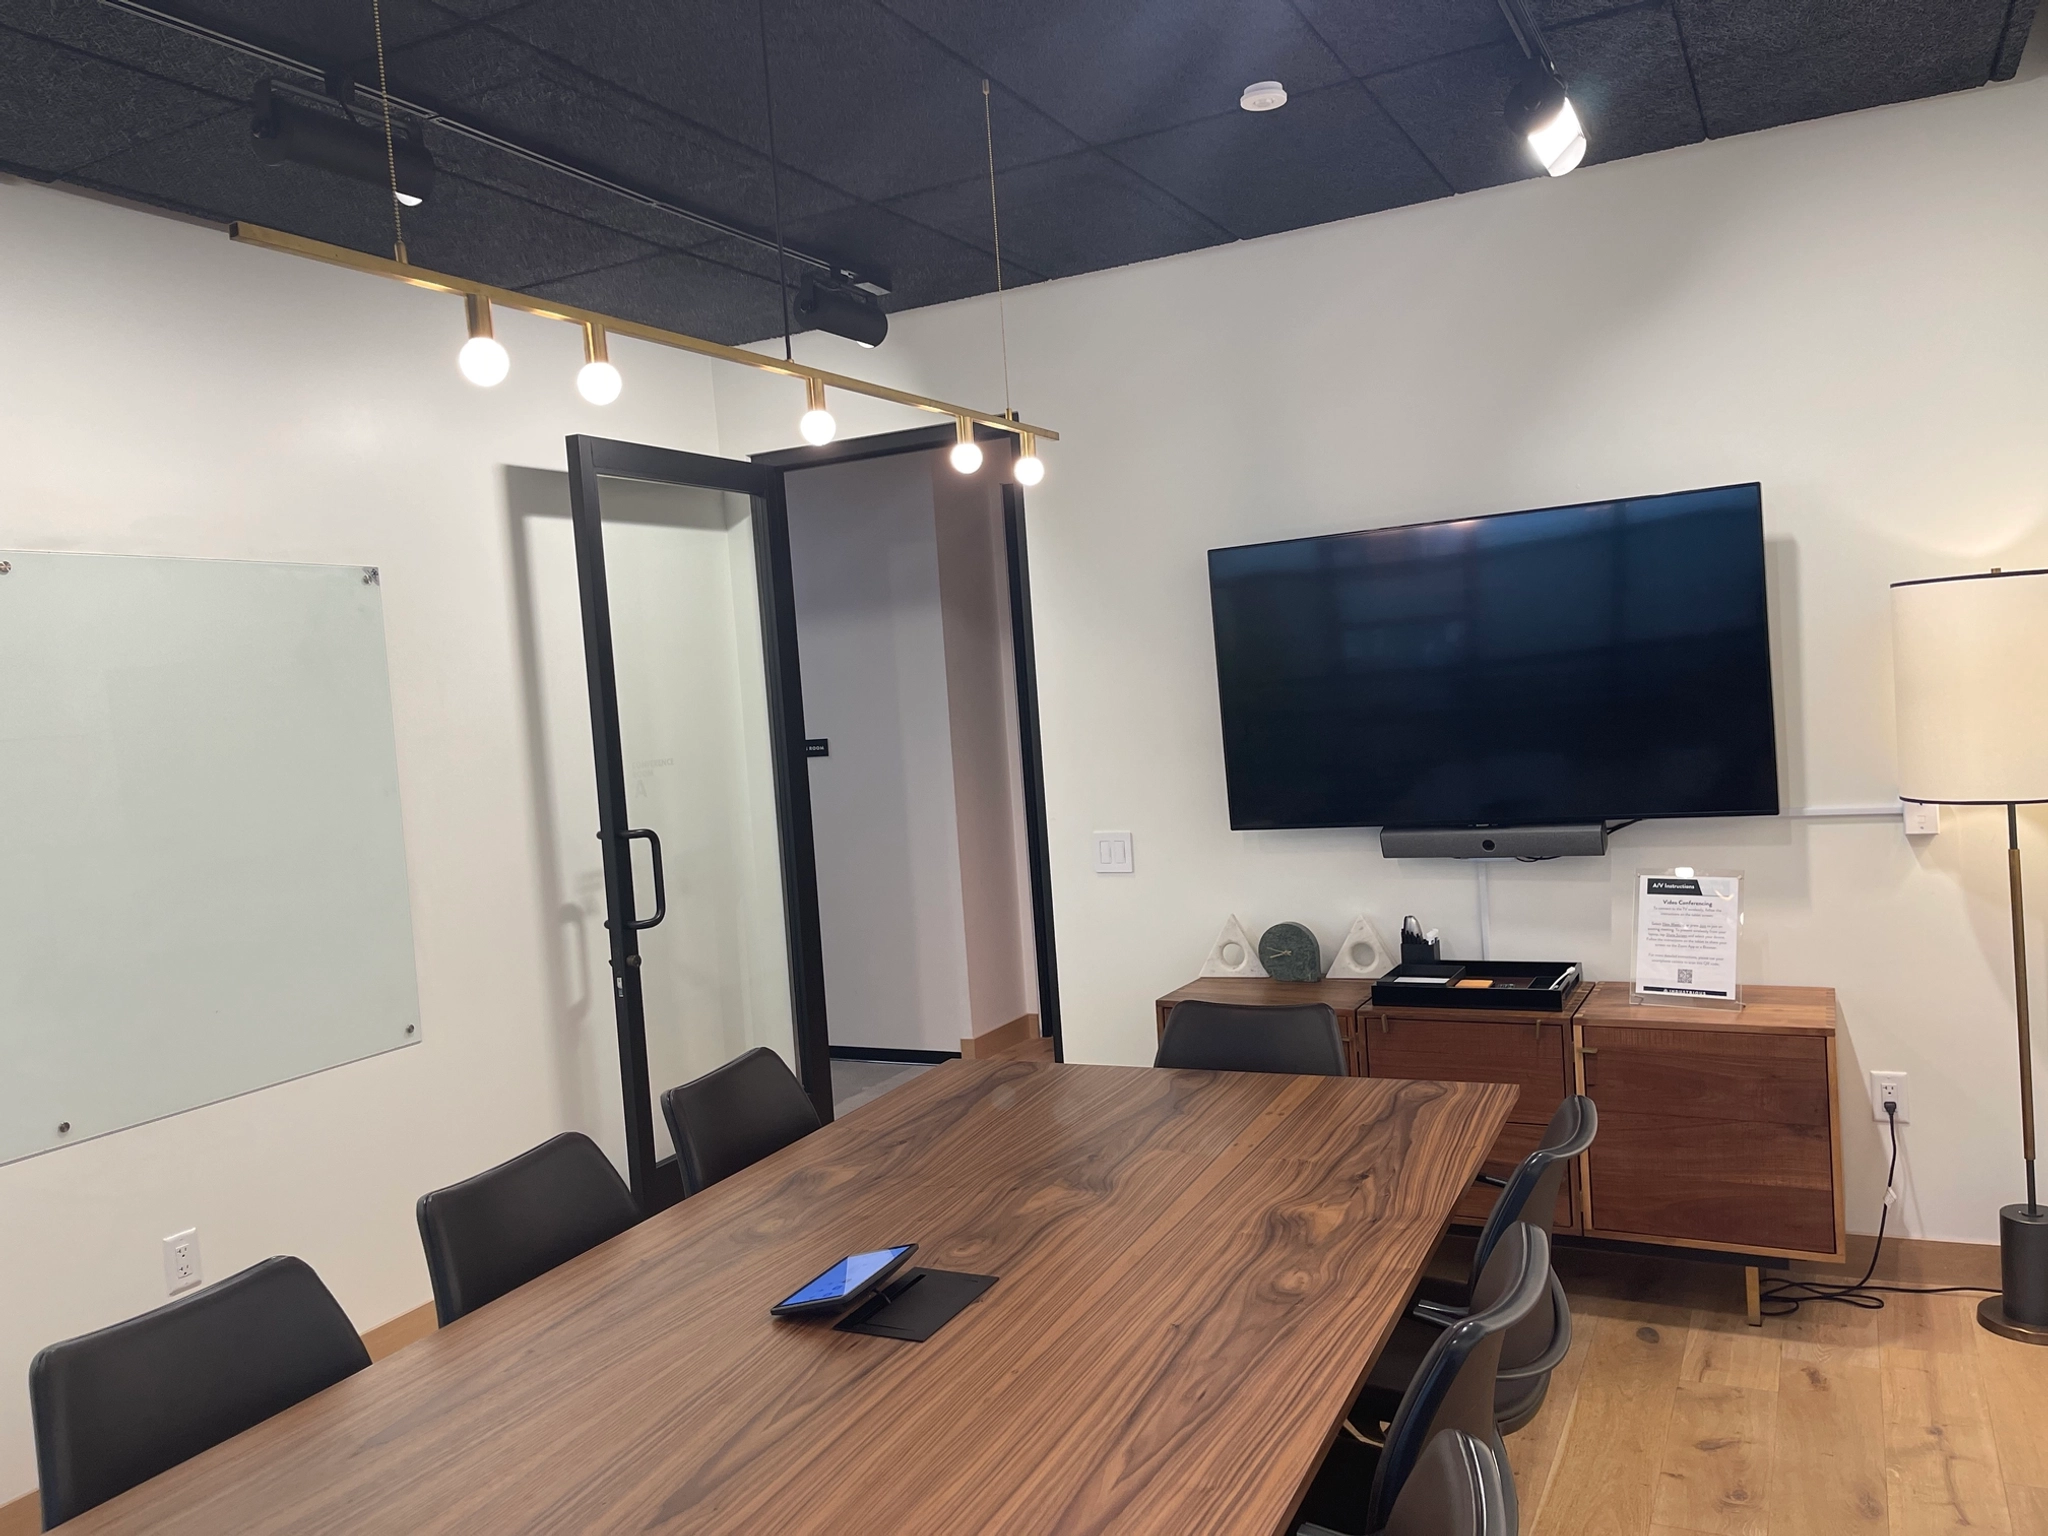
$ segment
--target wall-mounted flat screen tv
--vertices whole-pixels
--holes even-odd
[[[1209,566],[1229,807],[1232,827],[1494,827],[1776,814],[1779,806],[1760,485],[1749,484],[1210,550]]]

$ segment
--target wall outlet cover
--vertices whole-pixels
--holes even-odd
[[[174,1295],[201,1285],[201,1259],[196,1227],[163,1238],[163,1258],[167,1293]]]
[[[1910,802],[1901,802],[1905,834],[1910,837],[1938,835],[1941,829],[1939,804]]]
[[[1910,1117],[1907,1096],[1907,1073],[1873,1071],[1869,1073],[1870,1093],[1873,1120],[1881,1123],[1888,1119],[1885,1108],[1888,1099],[1897,1105],[1896,1121],[1900,1124],[1909,1123]]]

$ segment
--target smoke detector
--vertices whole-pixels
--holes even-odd
[[[1279,81],[1267,80],[1253,83],[1244,88],[1240,98],[1241,109],[1251,112],[1268,112],[1283,106],[1289,98],[1284,87]]]

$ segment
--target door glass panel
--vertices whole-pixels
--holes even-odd
[[[658,1095],[757,1046],[771,1047],[796,1071],[788,959],[752,501],[726,491],[605,478],[600,503],[629,827],[654,831],[659,840],[666,899],[664,921],[638,935],[653,1118],[659,1156],[672,1150]],[[635,911],[643,923],[655,914],[654,855],[646,838],[631,841]]]

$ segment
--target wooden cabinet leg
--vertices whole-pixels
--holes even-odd
[[[1746,1320],[1750,1326],[1760,1327],[1762,1323],[1759,1267],[1751,1265],[1744,1268]]]

